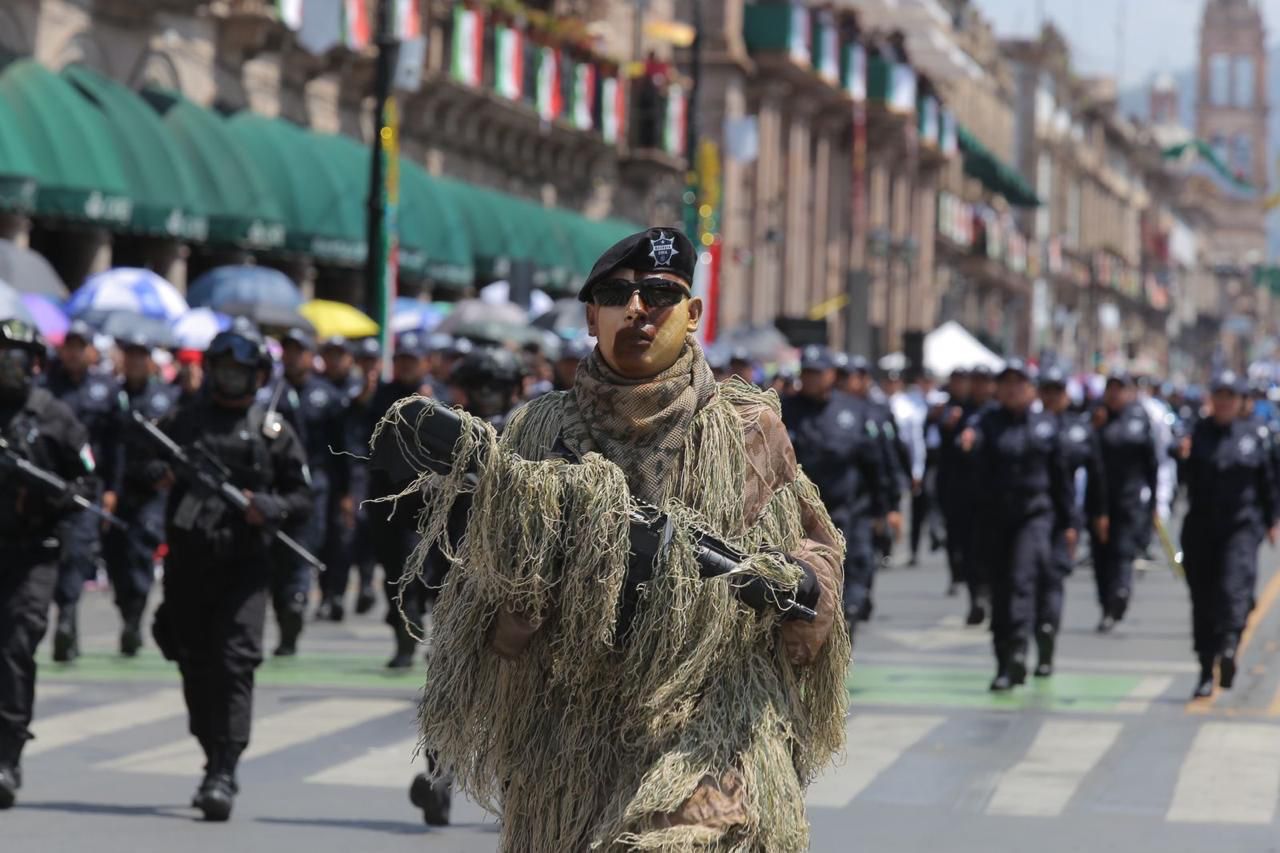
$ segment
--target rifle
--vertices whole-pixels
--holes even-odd
[[[215,455],[202,445],[197,444],[194,449],[200,459],[194,459],[168,436],[138,411],[133,411],[131,415],[135,423],[158,449],[177,477],[206,492],[218,496],[224,504],[242,514],[249,508],[251,502],[242,491],[230,483],[231,472]],[[286,533],[277,529],[270,531],[274,539],[319,571],[325,571],[325,564]]]
[[[0,437],[0,468],[15,470],[30,483],[40,486],[57,495],[70,495],[74,504],[81,509],[88,512],[109,525],[126,532],[129,528],[127,523],[76,492],[68,482],[59,476],[36,465],[23,456],[4,439]]]
[[[422,444],[428,457],[414,459],[439,475],[451,471],[454,450],[464,428],[462,419],[452,409],[418,398],[400,410],[403,420],[385,427],[374,444],[370,463],[373,469],[386,473],[393,484],[408,484],[421,474],[400,449]],[[813,622],[817,611],[796,600],[793,590],[778,587],[764,578],[746,573],[741,566],[746,557],[715,537],[701,531],[692,531],[693,546],[701,578],[727,578],[736,596],[756,611],[774,610],[787,618]],[[674,524],[670,518],[660,513],[633,512],[630,521],[630,541],[631,557],[624,587],[624,623],[628,621],[638,597],[638,586],[651,578],[654,564],[668,554],[674,534]],[[474,466],[468,473],[474,475]]]

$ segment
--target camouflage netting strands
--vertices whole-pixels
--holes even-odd
[[[759,519],[743,519],[743,488],[749,464],[741,408],[764,404],[777,413],[777,397],[731,381],[696,416],[662,508],[677,521],[671,556],[646,586],[625,644],[618,632],[619,602],[628,561],[628,513],[635,508],[621,469],[594,452],[577,464],[547,459],[569,400],[558,393],[539,398],[517,413],[500,440],[486,424],[468,417],[452,473],[442,478],[425,475],[402,495],[430,495],[419,520],[424,538],[401,583],[418,583],[426,550],[438,543],[454,563],[434,611],[433,647],[420,712],[423,745],[436,751],[466,793],[502,818],[502,850],[512,853],[572,853],[576,851],[801,851],[809,849],[802,790],[843,746],[849,637],[840,618],[817,659],[805,668],[792,667],[776,640],[778,615],[757,613],[736,600],[724,579],[700,579],[688,532],[699,528],[714,532],[750,557],[749,570],[795,585],[799,569],[764,550],[794,551],[803,537],[801,506],[821,508],[817,492],[803,475],[775,494]],[[745,790],[747,820],[726,830],[671,824],[661,816],[677,811],[703,779],[736,772]],[[528,649],[516,661],[501,660],[486,644],[499,608],[526,615],[540,625]],[[449,511],[461,489],[473,489],[470,522],[454,553],[444,534]],[[382,427],[405,418],[400,407],[388,412]],[[479,463],[478,483],[467,486],[465,471]],[[409,460],[424,458],[422,447],[405,447]]]

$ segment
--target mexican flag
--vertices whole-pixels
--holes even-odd
[[[302,26],[304,0],[275,0],[275,5],[277,16],[286,27],[292,30],[297,30]]]
[[[574,126],[581,130],[591,130],[593,126],[593,111],[595,91],[595,66],[588,63],[579,63],[574,66],[573,106],[572,117]]]
[[[342,9],[343,15],[343,25],[344,45],[354,51],[362,51],[371,44],[373,32],[373,11],[369,0],[344,0]]]
[[[664,129],[664,148],[668,154],[675,156],[683,156],[686,136],[687,108],[684,92],[679,85],[670,85],[668,92],[666,119]]]
[[[452,75],[454,79],[473,87],[480,87],[482,80],[483,37],[483,20],[479,11],[459,6],[454,8],[452,48]]]
[[[419,4],[419,0],[395,0],[395,20],[393,31],[400,40],[406,40],[422,36],[422,25]]]
[[[834,20],[827,14],[819,31],[820,47],[820,66],[817,70],[821,78],[835,86],[839,81],[839,61],[838,36]]]
[[[496,93],[510,100],[518,100],[522,97],[524,76],[523,61],[524,49],[522,32],[500,23],[495,30],[495,60],[494,89]]]
[[[616,76],[603,78],[601,85],[601,129],[605,143],[616,144],[623,139],[625,124],[625,88]]]
[[[809,9],[801,3],[795,3],[792,7],[788,54],[792,61],[804,66],[809,66],[811,62],[811,22]]]
[[[539,49],[538,60],[536,102],[538,114],[543,121],[553,121],[560,116],[562,109],[559,78],[559,52],[553,48],[543,47]]]
[[[853,43],[845,46],[844,51],[844,72],[843,85],[846,92],[855,103],[865,102],[867,95],[867,65],[865,49],[859,44]]]

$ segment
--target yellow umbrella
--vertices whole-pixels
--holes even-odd
[[[314,325],[318,337],[342,336],[349,338],[361,338],[376,335],[379,331],[379,325],[360,310],[349,304],[329,300],[317,299],[304,303],[299,309],[301,314]]]

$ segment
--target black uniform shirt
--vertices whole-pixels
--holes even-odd
[[[110,375],[88,371],[77,383],[58,361],[54,359],[42,377],[44,386],[54,397],[68,406],[78,421],[86,428],[97,467],[96,477],[107,485],[117,484],[122,462],[118,433],[118,396],[120,389],[118,381]]]
[[[1275,524],[1277,517],[1276,486],[1273,480],[1268,452],[1269,437],[1264,427],[1245,421],[1235,421],[1224,427],[1210,417],[1196,424],[1191,437],[1191,451],[1183,470],[1189,501],[1187,525],[1202,525],[1215,532],[1225,534],[1241,526],[1256,525],[1260,528],[1269,528]]]
[[[115,475],[114,481],[106,484],[107,489],[134,499],[144,499],[154,494],[154,480],[148,476],[147,467],[142,461],[152,459],[154,455],[132,421],[132,412],[137,411],[150,421],[158,422],[173,413],[182,390],[153,378],[133,390],[124,384],[117,394],[118,451],[116,456],[120,469]]]
[[[35,465],[67,481],[73,488],[72,494],[58,495],[43,487],[31,484],[14,472],[0,468],[0,548],[40,542],[53,536],[56,523],[74,508],[73,495],[88,496],[92,490],[90,478],[94,468],[94,459],[87,432],[68,407],[42,388],[33,388],[22,406],[0,405],[0,434],[16,453]]]
[[[1073,477],[1078,470],[1084,468],[1086,479],[1084,502],[1084,513],[1090,519],[1106,516],[1108,511],[1106,481],[1102,466],[1102,456],[1099,440],[1086,415],[1068,412],[1056,417],[1061,439],[1064,456],[1069,472]],[[1075,527],[1082,528],[1084,519],[1077,517]]]
[[[1014,413],[1002,407],[985,410],[972,426],[975,434],[975,475],[981,487],[980,504],[986,511],[1007,522],[1015,522],[1034,515],[1052,512],[1057,528],[1075,527],[1074,490],[1054,416],[1041,412]]]
[[[832,516],[846,522],[862,516],[876,518],[884,516],[889,510],[889,491],[879,430],[868,416],[868,410],[863,402],[852,396],[835,390],[827,401],[819,401],[799,394],[782,401],[782,420],[788,431],[798,462],[818,488],[825,505]]]
[[[1154,436],[1150,418],[1140,404],[1134,403],[1117,412],[1108,412],[1107,422],[1097,431],[1102,452],[1102,465],[1107,484],[1107,501],[1112,514],[1123,512],[1134,517],[1149,515],[1157,488],[1158,465]],[[1141,499],[1145,488],[1147,497],[1145,504]]]

